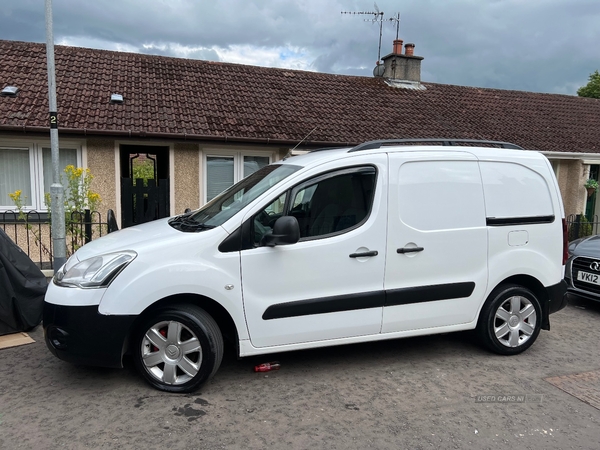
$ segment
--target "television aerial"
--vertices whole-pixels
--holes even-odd
[[[364,19],[365,22],[379,23],[380,32],[379,33],[379,41],[378,50],[377,65],[381,64],[380,63],[381,57],[381,53],[382,31],[384,21],[396,22],[396,39],[398,39],[399,31],[400,15],[398,12],[395,16],[388,19],[384,19],[384,12],[380,10],[376,2],[374,4],[374,11],[359,11],[355,12],[347,11],[342,11],[341,14],[362,15],[372,15],[375,17],[372,19]]]

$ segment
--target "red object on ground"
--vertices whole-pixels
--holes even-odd
[[[258,365],[255,366],[254,369],[255,372],[267,372],[273,370],[279,370],[280,366],[279,362],[275,361],[273,362],[265,363]]]

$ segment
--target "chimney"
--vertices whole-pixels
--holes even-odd
[[[393,54],[397,55],[401,55],[402,54],[402,50],[403,40],[399,39],[393,41]],[[414,43],[413,46],[414,48]]]
[[[405,46],[405,53],[402,55],[402,45],[403,41],[398,39],[393,41],[393,52],[387,55],[382,58],[384,68],[382,78],[402,84],[420,86],[421,68],[421,61],[425,58],[414,55],[414,50],[415,44],[409,42]]]

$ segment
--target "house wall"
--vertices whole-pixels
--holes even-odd
[[[175,202],[174,209],[174,214],[179,214],[184,212],[186,208],[197,209],[200,205],[200,175],[199,171],[200,163],[200,156],[199,149],[197,144],[181,143],[175,143],[174,148],[174,182],[173,180]]]
[[[115,141],[108,139],[95,139],[87,139],[87,166],[94,177],[91,184],[92,190],[100,195],[101,200],[100,212],[104,220],[106,217],[106,213],[110,208],[117,213],[117,191],[116,180],[115,157]]]
[[[587,197],[586,189],[583,186],[589,175],[589,166],[583,164],[582,160],[561,160],[559,165],[558,174],[558,180],[559,186],[563,200],[566,215],[585,213],[585,205]]]

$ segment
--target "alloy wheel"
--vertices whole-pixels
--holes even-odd
[[[514,295],[508,298],[498,308],[495,313],[494,326],[494,333],[498,341],[504,346],[514,348],[522,345],[529,340],[536,330],[537,314],[534,306],[530,300],[523,296]]]
[[[170,385],[180,385],[189,381],[197,375],[202,363],[202,349],[197,336],[185,325],[177,321],[161,321],[149,328],[144,335],[141,344],[141,351],[142,361],[147,372],[158,381]]]

